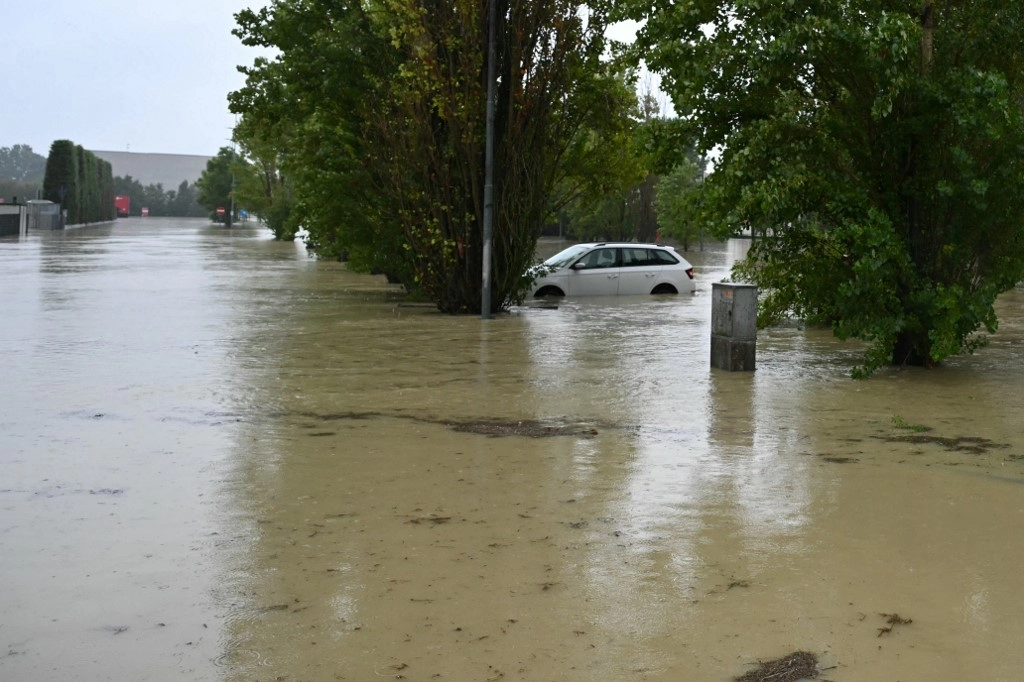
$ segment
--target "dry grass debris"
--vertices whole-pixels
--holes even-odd
[[[795,682],[800,680],[817,678],[818,672],[818,659],[815,654],[804,651],[798,651],[778,659],[760,662],[759,667],[739,677],[735,678],[735,682]]]

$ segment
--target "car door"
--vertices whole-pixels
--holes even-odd
[[[618,291],[618,281],[619,273],[617,249],[612,247],[598,247],[589,252],[577,261],[572,267],[567,282],[569,291],[567,293],[572,296],[599,296],[616,295]]]
[[[658,281],[658,268],[651,266],[651,259],[647,248],[641,247],[629,247],[621,249],[622,257],[618,282],[619,280],[618,294],[623,295],[649,295]]]

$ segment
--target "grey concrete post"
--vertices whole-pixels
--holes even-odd
[[[756,352],[757,287],[749,284],[712,283],[711,367],[732,371],[755,371]]]

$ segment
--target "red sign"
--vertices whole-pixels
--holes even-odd
[[[225,213],[225,208],[223,207],[217,207],[216,212],[218,216],[223,216]]]

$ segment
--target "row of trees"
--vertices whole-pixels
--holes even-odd
[[[662,176],[655,206],[669,229],[685,236],[700,228],[725,237],[746,221],[773,238],[759,240],[736,274],[761,286],[763,323],[789,317],[831,325],[838,337],[871,341],[861,375],[885,363],[931,364],[978,345],[977,331],[996,329],[995,298],[1024,277],[1024,193],[1021,61],[1024,5],[1007,0],[806,2],[701,0],[600,2],[496,0],[496,55],[493,310],[517,301],[542,223],[567,219],[581,235],[650,236],[655,176]],[[253,169],[263,215],[277,214],[279,237],[306,226],[311,244],[327,257],[347,253],[356,268],[383,270],[421,291],[447,313],[480,311],[487,74],[488,3],[480,0],[386,0],[382,3],[276,0],[262,10],[239,13],[237,34],[246,44],[274,48],[277,56],[244,69],[246,86],[228,97],[240,119],[235,136]],[[658,73],[680,119],[651,117],[634,95],[634,70],[642,60]],[[626,17],[643,25],[636,43],[625,49],[605,39],[607,25]],[[702,157],[714,151],[720,158],[705,183]]]
[[[130,176],[114,177],[115,195],[129,196],[132,215],[141,215],[141,207],[147,207],[150,216],[201,217],[207,213],[198,200],[198,190],[196,184],[183,180],[176,190],[164,190],[162,183],[144,185]]]
[[[0,196],[11,202],[15,197],[20,201],[28,199],[35,199],[41,189],[46,165],[46,158],[33,152],[31,145],[16,144],[11,147],[0,147]]]
[[[452,313],[481,311],[484,196],[487,4],[474,0],[446,0],[424,4],[411,0],[390,0],[381,5],[310,0],[277,0],[264,9],[239,13],[237,33],[246,44],[276,48],[278,57],[259,60],[246,70],[246,87],[230,95],[231,109],[241,116],[235,135],[245,156],[253,161],[265,200],[264,214],[284,213],[282,235],[302,224],[309,232],[309,243],[327,257],[347,255],[354,268],[385,271]],[[501,309],[519,298],[541,228],[551,217],[573,209],[581,225],[584,206],[608,197],[622,205],[626,194],[648,175],[633,136],[640,115],[630,67],[610,54],[605,32],[610,20],[608,8],[565,0],[543,3],[497,0],[496,55],[493,278],[491,309]]]
[[[113,194],[130,196],[133,215],[140,215],[142,206],[148,208],[151,216],[201,217],[207,214],[200,202],[196,184],[183,180],[177,190],[165,190],[160,183],[145,185],[130,176],[112,178]],[[47,158],[33,152],[30,145],[15,145],[0,148],[0,197],[16,197],[21,201],[37,198],[42,191],[48,162]],[[67,165],[70,158],[77,165],[81,157],[78,148],[72,144],[73,154],[66,141],[60,141],[51,151],[57,150],[58,157],[54,164],[64,164],[64,173],[71,174],[72,168]],[[54,179],[56,191],[51,196],[60,198],[59,184],[64,183],[66,200],[71,194],[67,181]],[[99,160],[89,152],[84,152],[94,157],[94,163]],[[87,165],[78,165],[76,172]],[[69,210],[69,221],[73,217]]]
[[[197,202],[206,208],[211,221],[224,223],[228,227],[238,220],[243,207],[247,212],[251,211],[268,225],[279,239],[293,239],[296,232],[293,228],[287,235],[282,231],[280,225],[268,211],[267,196],[259,187],[256,168],[233,148],[223,147],[208,163],[197,183]]]
[[[47,159],[43,182],[43,198],[61,204],[66,213],[67,221],[72,224],[78,224],[113,220],[115,216],[113,175],[110,163],[68,140],[58,140],[53,142]]]

